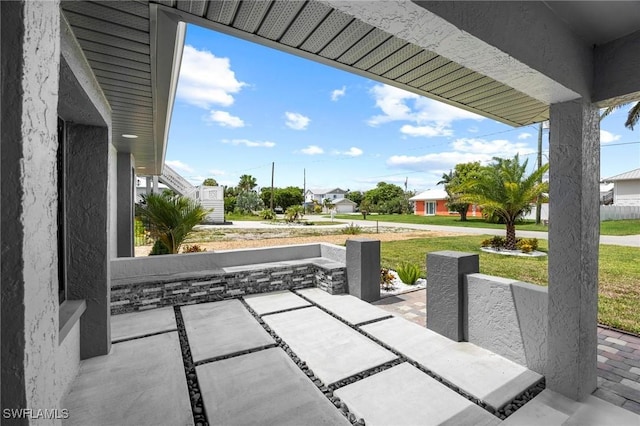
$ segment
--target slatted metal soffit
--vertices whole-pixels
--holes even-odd
[[[322,3],[311,1],[189,1],[159,0],[151,2],[178,15],[179,19],[257,42],[343,69],[435,99],[444,101],[515,126],[525,125],[548,119],[548,105],[510,87],[415,45],[411,44]],[[63,10],[113,109],[114,135],[121,135],[134,120],[145,137],[153,135],[153,108],[151,75],[149,5],[144,2],[123,1],[117,2],[64,2]]]

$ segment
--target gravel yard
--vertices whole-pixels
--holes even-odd
[[[371,233],[365,232],[355,235],[342,234],[340,229],[333,228],[324,228],[319,226],[299,227],[257,229],[211,228],[199,230],[190,238],[187,244],[197,244],[208,251],[258,247],[263,247],[322,242],[344,245],[347,239],[360,238],[377,239],[381,241],[390,241],[460,235],[455,233],[431,231],[418,231],[400,228],[380,228],[380,233]],[[135,256],[146,256],[151,251],[151,246],[135,246]]]

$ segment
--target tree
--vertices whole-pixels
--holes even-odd
[[[236,198],[236,209],[243,213],[250,213],[256,211],[263,210],[264,206],[263,202],[255,191],[247,191],[239,194]]]
[[[453,189],[463,184],[466,180],[471,178],[479,171],[481,167],[479,162],[470,162],[468,163],[461,163],[456,165],[454,170],[451,171],[442,175],[442,180],[437,183],[437,185],[444,184],[444,188],[448,195],[447,204],[449,210],[458,212],[460,215],[460,221],[467,221],[467,214],[470,203],[461,202],[459,198],[460,194],[456,193]]]
[[[624,125],[631,130],[634,130],[634,128],[640,121],[640,101],[637,101],[631,108],[628,113],[627,119]],[[620,108],[626,107],[630,103],[624,103],[618,105],[606,108],[601,115],[600,119],[603,119],[610,114]]]
[[[251,191],[257,186],[257,182],[255,178],[250,175],[249,175],[243,174],[245,175],[240,176],[240,180],[238,186],[239,190],[244,192]]]
[[[365,192],[364,195],[363,200],[367,200],[370,210],[376,211],[382,213],[402,213],[403,205],[405,202],[405,194],[402,188],[394,184],[389,184],[385,182],[379,182],[375,188]]]
[[[357,206],[359,207],[364,195],[361,191],[351,191],[346,194],[346,198],[356,203]]]
[[[151,224],[151,235],[161,242],[172,255],[178,253],[181,246],[195,225],[199,224],[211,210],[205,209],[195,201],[183,196],[176,196],[169,192],[164,192],[160,194],[148,194],[142,196],[142,201],[136,206],[137,214],[142,220]]]
[[[217,181],[213,178],[207,178],[203,181],[202,186],[218,186],[218,185]]]
[[[302,188],[291,186],[284,188],[274,188],[274,200],[275,206],[279,206],[286,210],[289,207],[295,205],[301,205],[304,200]],[[269,205],[271,198],[271,187],[262,187],[260,193],[260,197],[265,205]]]
[[[482,207],[485,211],[495,214],[503,220],[506,226],[506,240],[505,249],[516,250],[515,223],[522,215],[531,210],[531,203],[548,191],[548,183],[539,181],[549,168],[547,163],[528,176],[525,176],[527,161],[521,164],[517,155],[512,159],[505,159],[494,157],[494,163],[482,168],[477,172],[473,173],[473,178],[467,179],[458,186],[451,189],[456,193],[460,194],[458,199],[463,202],[474,203]]]
[[[334,206],[332,199],[326,198],[323,200],[323,205],[325,209],[327,212],[331,210]]]

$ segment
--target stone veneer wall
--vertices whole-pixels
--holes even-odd
[[[195,273],[186,273],[169,276],[141,278],[134,280],[120,280],[111,284],[111,314],[118,314],[180,304],[189,304],[222,300],[242,295],[283,290],[299,289],[316,286],[332,294],[344,294],[346,287],[346,266],[322,266],[312,263],[300,263],[299,265],[266,267],[237,272],[211,271],[202,271]]]

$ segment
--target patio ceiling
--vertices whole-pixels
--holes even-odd
[[[496,74],[492,77],[480,71],[483,67],[458,63],[428,49],[414,37],[401,37],[405,28],[395,31],[380,29],[390,27],[376,21],[376,13],[361,17],[367,2],[307,1],[254,1],[152,0],[149,4],[131,1],[63,2],[63,10],[112,108],[113,116],[113,143],[120,152],[131,152],[135,155],[138,174],[159,174],[162,167],[184,34],[178,21],[195,24],[265,45],[388,84],[477,113],[514,126],[520,126],[548,120],[550,100],[578,98],[578,94],[537,71],[532,72],[547,82],[543,92],[530,91]],[[603,43],[627,34],[638,26],[634,17],[640,16],[637,1],[625,6],[605,7],[599,2],[571,2],[571,8],[564,2],[546,2],[537,3],[585,43]],[[437,10],[445,2],[379,3],[377,7],[410,8],[414,15],[432,7]],[[432,31],[423,21],[401,22],[417,35]],[[506,55],[493,61],[512,65],[514,58]],[[452,35],[458,38],[473,40],[464,30]],[[136,134],[138,139],[124,139],[122,134]],[[606,13],[607,19],[599,21],[593,18]],[[525,73],[517,77],[521,82],[528,79]]]

